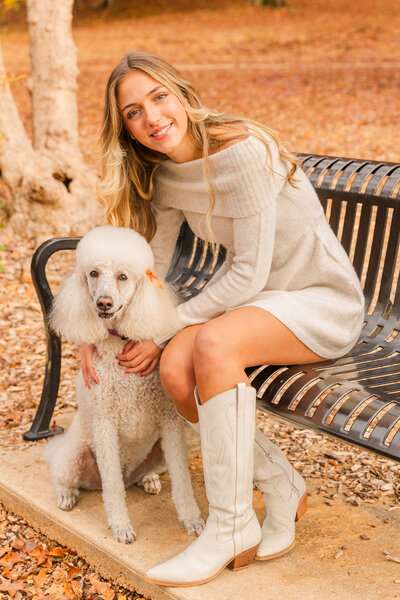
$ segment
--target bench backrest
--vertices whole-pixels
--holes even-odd
[[[396,164],[341,158],[310,155],[298,155],[303,162],[303,168],[317,192],[330,225],[349,256],[361,281],[366,301],[366,319],[368,327],[373,326],[379,332],[384,328],[386,332],[391,326],[393,335],[398,331],[400,315],[400,283],[399,279],[400,263],[400,165]],[[181,230],[176,249],[169,271],[168,278],[184,299],[197,295],[225,260],[225,250],[221,248],[217,263],[213,258],[210,248],[192,233],[185,223]]]

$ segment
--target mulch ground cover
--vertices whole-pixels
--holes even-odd
[[[217,3],[205,0],[195,3],[184,0],[173,3],[117,0],[110,9],[95,10],[78,3],[74,36],[78,48],[80,73],[78,95],[82,149],[86,160],[96,168],[100,162],[95,146],[100,127],[105,83],[113,66],[125,52],[134,47],[149,50],[173,62],[196,85],[205,105],[258,119],[282,132],[289,148],[295,151],[400,161],[398,140],[400,12],[393,9],[393,1],[354,0],[328,3],[323,0],[289,0],[283,9],[256,8],[244,0]],[[0,365],[3,376],[0,385],[0,445],[9,449],[25,447],[21,434],[29,428],[40,398],[46,350],[42,316],[29,273],[30,259],[40,240],[13,236],[2,234],[5,249],[0,255],[1,272]],[[316,491],[334,511],[335,503],[345,501],[356,507],[365,503],[382,503],[388,511],[400,510],[400,466],[390,461],[259,413],[258,424],[288,455],[291,461],[306,477],[318,481]],[[77,598],[135,598],[135,594],[103,581],[76,554],[46,539],[2,506],[0,510],[0,597],[44,599]],[[3,27],[3,51],[8,71],[16,76],[26,76],[12,86],[25,126],[30,128],[28,36],[21,22]],[[64,343],[60,393],[54,419],[75,407],[74,382],[79,360],[77,348]],[[64,273],[72,268],[73,253],[67,253],[50,260],[49,279],[55,291]],[[201,457],[192,454],[190,467],[194,476],[201,474]]]

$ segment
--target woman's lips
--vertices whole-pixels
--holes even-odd
[[[152,137],[156,139],[162,139],[167,136],[172,126],[172,123],[170,123],[170,124],[164,127],[157,130],[151,134],[149,135]]]

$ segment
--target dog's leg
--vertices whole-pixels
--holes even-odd
[[[204,522],[200,515],[200,510],[194,497],[187,461],[187,451],[184,439],[184,428],[182,419],[178,415],[175,419],[166,421],[162,427],[162,446],[171,480],[172,499],[176,508],[179,520],[183,521],[185,527],[190,535],[199,535],[204,528]]]
[[[161,446],[161,437],[154,444],[143,461],[137,466],[137,460],[135,456],[134,467],[129,463],[129,458],[125,464],[125,472],[126,470],[125,482],[126,488],[133,484],[144,489],[148,493],[158,493],[161,489],[161,484],[159,480],[159,473],[162,473],[166,471],[166,467],[164,457]]]
[[[117,429],[115,425],[105,418],[98,418],[95,416],[93,420],[93,431],[97,463],[101,475],[103,495],[103,499],[108,518],[109,523],[112,528],[115,538],[124,543],[132,543],[136,538],[136,533],[131,526],[125,500],[125,489],[122,472],[119,452],[118,435]]]
[[[54,484],[57,492],[59,508],[69,511],[73,508],[77,501],[80,487],[100,488],[100,479],[97,472],[96,478],[96,466],[90,470],[89,468],[94,462],[90,449],[85,440],[87,436],[83,435],[82,426],[82,417],[79,409],[74,417],[70,427],[66,433],[53,438],[47,443],[43,452],[43,457],[49,464]]]
[[[159,494],[162,488],[159,476],[159,472],[165,472],[166,468],[163,453],[161,446],[161,439],[158,439],[155,443],[145,459],[135,470],[131,475],[130,478],[139,487],[143,489],[146,493],[153,494]]]

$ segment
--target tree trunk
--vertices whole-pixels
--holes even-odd
[[[36,150],[55,153],[61,163],[70,155],[81,159],[78,142],[78,115],[76,95],[77,87],[77,52],[71,33],[73,0],[27,0],[27,8],[32,68],[32,117],[33,145]]]
[[[96,220],[95,192],[96,174],[84,164],[79,148],[78,139],[76,90],[77,65],[76,54],[71,31],[72,0],[27,0],[32,68],[32,104],[33,146],[26,134],[13,99],[5,71],[0,47],[0,131],[2,138],[0,145],[0,199],[5,205],[6,225],[17,233],[26,233],[34,236],[80,234],[84,233]]]

